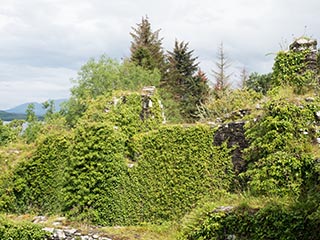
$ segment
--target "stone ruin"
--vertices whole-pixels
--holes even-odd
[[[151,97],[154,95],[155,91],[156,88],[153,86],[144,86],[141,93],[142,101],[142,110],[140,114],[141,121],[149,118],[150,116],[153,103]]]
[[[289,50],[296,52],[304,51],[305,50],[309,50],[310,52],[307,56],[306,61],[308,70],[311,70],[317,73],[319,70],[318,62],[317,61],[318,56],[317,41],[318,40],[314,39],[303,37],[301,37],[297,39],[289,46]]]
[[[140,115],[140,119],[143,121],[151,117],[151,118],[155,117],[152,115],[152,111],[153,103],[151,97],[155,94],[156,88],[155,86],[144,86],[141,93],[142,103],[142,109]],[[159,105],[161,109],[163,121],[164,124],[166,121],[164,114],[163,107],[163,106],[160,100],[159,101]]]
[[[225,124],[220,125],[215,133],[213,137],[213,144],[216,146],[221,146],[225,142],[227,143],[227,147],[232,149],[231,153],[234,170],[236,175],[240,174],[242,172],[246,171],[247,165],[246,161],[244,160],[242,155],[242,151],[250,145],[245,137],[245,130],[244,126],[245,124],[244,120],[239,122],[233,122]]]

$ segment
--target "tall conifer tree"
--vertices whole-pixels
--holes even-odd
[[[135,28],[132,27],[132,31],[130,34],[133,39],[131,42],[131,55],[130,60],[138,65],[143,67],[149,70],[153,70],[156,68],[163,74],[165,70],[165,61],[164,54],[162,46],[162,38],[159,38],[160,29],[153,32],[151,28],[151,25],[147,17],[143,17],[141,23],[137,24],[137,27]]]
[[[193,122],[197,119],[196,114],[197,109],[197,105],[201,103],[207,95],[209,90],[207,83],[207,79],[203,73],[199,70],[198,66],[197,57],[193,57],[194,50],[188,50],[188,43],[175,41],[175,46],[172,52],[168,52],[168,71],[165,80],[164,85],[172,94],[175,100],[179,102],[180,113],[183,117],[185,121],[189,122]]]

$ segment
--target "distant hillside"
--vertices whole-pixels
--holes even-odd
[[[8,113],[25,114],[27,109],[27,108],[29,104],[34,104],[35,108],[35,114],[38,116],[42,116],[45,114],[46,110],[42,108],[42,103],[32,102],[33,103],[29,102],[31,103],[26,103],[22,104],[10,109],[4,111]],[[58,111],[60,110],[60,104],[68,100],[66,99],[59,99],[57,100],[53,100],[55,105],[55,110]]]
[[[21,120],[22,119],[26,119],[26,114],[8,113],[10,112],[2,111],[0,109],[0,119],[3,121],[11,121],[15,119]]]

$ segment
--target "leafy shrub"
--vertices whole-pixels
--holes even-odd
[[[265,239],[281,239],[285,240],[308,239],[317,239],[319,232],[319,220],[309,218],[311,208],[305,205],[299,203],[288,206],[279,202],[271,202],[261,208],[253,208],[248,205],[234,205],[232,210],[220,210],[226,207],[220,207],[216,205],[211,205],[211,208],[204,209],[200,212],[190,221],[184,222],[179,239],[182,240],[195,240],[200,239],[204,240],[215,239],[219,240],[226,239],[256,240]]]
[[[227,92],[220,98],[213,98],[204,105],[199,107],[200,117],[200,121],[209,121],[216,120],[216,118],[220,118],[224,120],[229,118],[231,113],[243,109],[250,109],[254,108],[258,101],[262,98],[262,94],[256,92],[252,90],[247,90],[245,89],[239,90],[240,89]],[[236,120],[235,118],[230,120]]]
[[[15,141],[20,133],[21,130],[21,126],[22,122],[18,120],[13,121],[13,122],[6,125],[0,120],[0,146],[2,146],[6,145],[11,142]]]
[[[102,224],[113,224],[113,219],[117,216],[119,216],[117,203],[115,200],[117,197],[117,192],[121,186],[123,176],[126,167],[124,158],[125,146],[125,139],[121,132],[108,123],[93,123],[82,121],[75,130],[74,140],[69,163],[67,167],[66,181],[63,190],[65,194],[65,204],[64,211],[68,212],[68,215],[76,217],[79,220],[86,220]]]
[[[318,100],[310,103],[303,101],[299,103],[289,102],[286,100],[276,100],[268,102],[265,106],[266,110],[263,116],[257,121],[252,121],[247,124],[246,136],[250,142],[250,146],[245,150],[246,158],[249,163],[247,172],[242,175],[248,178],[249,189],[258,194],[292,194],[298,196],[308,178],[312,176],[314,171],[314,161],[311,152],[311,145],[315,137],[316,132],[315,127],[316,119],[314,113],[320,110]]]
[[[272,84],[273,84],[272,79],[272,73],[264,74],[258,74],[257,72],[253,72],[245,82],[245,87],[249,89],[251,89],[264,95],[273,87]]]
[[[307,66],[308,63],[306,59],[309,53],[310,55],[310,50],[298,51],[293,51],[291,50],[286,52],[282,51],[278,53],[275,59],[272,76],[272,81],[274,86],[278,86],[283,85],[292,86],[295,88],[295,92],[299,94],[304,93],[309,90],[315,88],[317,84],[316,73],[308,69]]]
[[[68,149],[70,145],[68,134],[63,130],[53,130],[51,131],[47,131],[46,135],[42,135],[38,141],[36,151],[27,159],[19,163],[8,176],[5,180],[4,178],[5,192],[0,198],[0,209],[7,211],[22,212],[32,212],[34,211],[39,213],[56,212],[61,210],[62,201],[61,194],[62,185],[64,181],[64,174],[67,158],[68,160]]]
[[[149,116],[144,116],[143,101],[141,94],[134,92],[117,91],[110,95],[101,96],[91,102],[82,119],[93,122],[108,122],[112,125],[118,128],[130,139],[134,135],[140,132],[144,132],[155,129],[161,124],[163,120],[159,97],[156,93],[152,96],[148,97],[148,101],[152,102],[149,107],[146,114]]]
[[[130,171],[130,180],[129,185],[133,191],[133,195],[137,204],[136,211],[141,221],[150,221],[178,219],[191,209],[198,201],[204,197],[212,194],[221,189],[229,189],[233,176],[231,159],[229,155],[229,151],[225,145],[220,148],[214,147],[212,143],[214,130],[205,125],[185,126],[163,126],[159,130],[135,135],[132,143],[135,154],[135,165]]]
[[[45,239],[50,236],[49,235],[48,233],[41,229],[41,226],[25,222],[16,223],[12,221],[8,220],[4,217],[0,216],[0,239],[5,240],[19,239],[20,240],[41,240]]]

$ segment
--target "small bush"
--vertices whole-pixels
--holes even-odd
[[[41,240],[45,239],[49,237],[49,234],[43,230],[42,231],[42,227],[37,225],[25,222],[22,222],[16,223],[5,218],[1,216],[0,217],[0,239],[3,240],[34,240]]]
[[[200,212],[190,221],[184,222],[179,239],[182,240],[196,240],[200,239],[205,240],[215,240],[232,239],[249,240],[272,239],[294,240],[301,239],[318,239],[319,229],[319,220],[309,218],[311,208],[305,204],[300,204],[287,205],[280,202],[270,202],[261,208],[253,208],[248,205],[234,205],[232,211],[221,211],[222,207],[217,206],[217,203],[204,211]]]

